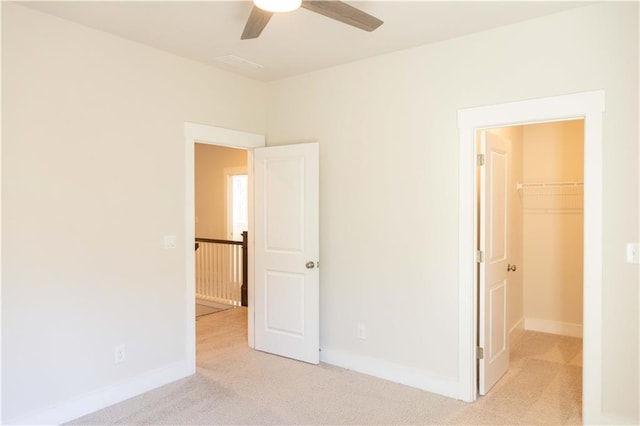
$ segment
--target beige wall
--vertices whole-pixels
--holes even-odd
[[[639,364],[638,267],[624,262],[624,243],[638,239],[638,3],[602,3],[456,39],[376,57],[267,84],[258,83],[2,1],[2,413],[5,420],[52,407],[155,371],[171,369],[185,359],[186,329],[184,251],[162,249],[162,235],[175,234],[184,248],[184,120],[268,135],[269,146],[317,139],[320,143],[320,210],[322,274],[320,304],[322,354],[364,363],[380,375],[392,370],[413,378],[412,384],[448,392],[458,387],[458,110],[468,107],[602,89],[606,91],[603,168],[603,415],[637,424]],[[113,346],[127,344],[127,362],[113,365]],[[357,323],[367,324],[367,340],[357,339]]]
[[[225,170],[230,168],[241,169],[245,174],[247,167],[247,150],[236,149],[197,143],[195,147],[195,233],[197,238],[229,239],[231,235],[227,235],[227,193],[225,174]]]
[[[542,196],[531,194],[524,190],[520,194],[525,204],[524,215],[524,315],[527,321],[527,328],[544,330],[540,326],[555,327],[559,334],[581,330],[583,310],[583,261],[583,215],[579,205],[583,198],[569,195],[551,195],[551,190]],[[584,133],[582,120],[571,121],[530,125],[524,127],[523,137],[524,157],[523,182],[583,182]]]
[[[639,195],[638,134],[638,3],[601,3],[481,33],[385,55],[269,83],[268,146],[316,139],[320,144],[320,231],[322,270],[320,293],[321,346],[323,358],[382,374],[389,371],[404,372],[422,386],[444,392],[457,390],[458,364],[458,111],[464,108],[602,89],[607,93],[603,127],[603,320],[602,387],[603,415],[635,423],[639,422],[639,274],[637,265],[627,264],[624,255],[625,242],[638,240]],[[357,338],[357,323],[367,324],[368,338],[364,341]]]
[[[167,378],[186,373],[185,248],[184,234],[185,166],[184,121],[190,121],[263,134],[266,130],[265,85],[60,19],[8,2],[2,2],[2,412],[4,423],[59,406],[82,408],[105,400],[91,400],[92,392],[100,391],[109,396],[117,389],[142,390],[125,386],[150,376]],[[114,365],[114,346],[126,344],[126,362]],[[164,250],[163,235],[176,235],[178,249]]]

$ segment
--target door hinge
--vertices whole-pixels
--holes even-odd
[[[477,157],[477,165],[479,166],[483,166],[485,163],[485,155],[483,154],[478,154]]]
[[[479,360],[484,359],[484,348],[480,347],[477,347],[476,350],[476,358]]]
[[[483,263],[484,261],[484,252],[479,250],[478,252],[477,250],[477,257],[476,255],[477,261],[477,263]]]

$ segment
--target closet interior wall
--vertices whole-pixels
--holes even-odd
[[[584,146],[584,133],[583,120],[567,121],[527,125],[522,128],[523,165],[522,170],[523,187],[518,190],[518,196],[522,206],[523,298],[524,329],[581,337],[582,333],[583,298],[583,223],[582,194]]]

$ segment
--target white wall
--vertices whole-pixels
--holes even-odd
[[[189,121],[259,133],[266,132],[265,85],[40,13],[13,3],[2,2],[2,274],[2,405],[4,422],[24,421],[47,422],[64,421],[64,410],[77,414],[94,402],[105,404],[110,399],[92,400],[93,391],[104,397],[121,392],[121,388],[140,379],[154,378],[156,386],[184,371],[186,332],[184,254],[184,229],[185,169],[183,123]],[[126,363],[114,365],[114,345],[126,344]],[[178,250],[163,250],[163,234],[178,236]],[[61,417],[40,419],[37,412],[56,409]]]
[[[638,325],[638,267],[624,262],[624,243],[638,239],[638,3],[608,3],[598,4],[515,25],[374,58],[279,81],[269,84],[268,146],[307,140],[319,140],[321,157],[321,342],[323,359],[382,375],[392,371],[395,377],[417,377],[414,384],[446,393],[457,379],[458,341],[457,268],[458,154],[457,111],[462,108],[601,89],[606,91],[606,112],[604,116],[603,271],[603,414],[619,421],[638,422],[639,378]],[[358,321],[368,325],[368,338],[364,342],[355,336]]]
[[[524,234],[524,315],[526,319],[525,328],[548,332],[578,336],[582,334],[583,298],[583,227],[582,196],[565,195],[551,195],[555,189],[542,196],[526,190],[521,191],[520,195],[524,208],[523,230]],[[584,178],[583,166],[584,150],[584,132],[583,119],[563,122],[524,125],[523,137],[524,157],[523,182],[582,182]]]

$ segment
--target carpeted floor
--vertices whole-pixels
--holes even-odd
[[[582,339],[527,331],[520,331],[512,337],[509,370],[505,375],[486,396],[482,397],[448,420],[451,424],[548,425],[582,425]]]
[[[201,317],[197,323],[197,374],[76,420],[71,424],[113,425],[200,424],[204,425],[229,424],[336,424],[577,424],[581,424],[581,340],[532,332],[522,332],[513,340],[510,370],[489,394],[472,404],[465,403],[405,386],[324,364],[315,366],[251,350],[246,345],[246,309],[239,308]]]

